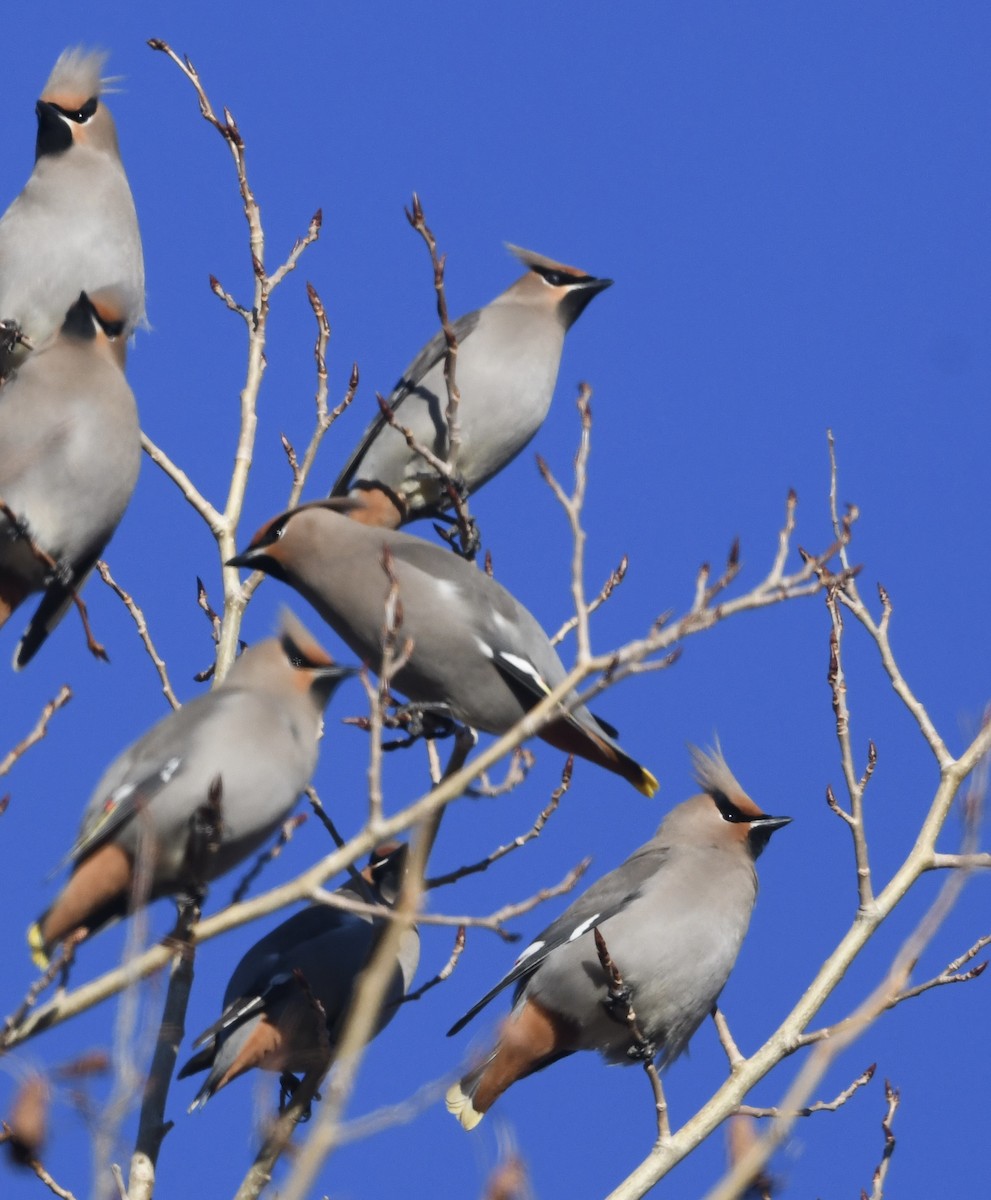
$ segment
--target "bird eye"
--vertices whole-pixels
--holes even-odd
[[[560,271],[551,269],[547,269],[541,272],[546,281],[551,285],[557,287],[564,286],[569,283],[573,282],[573,278]]]
[[[59,105],[53,105],[63,116],[77,124],[83,124],[94,116],[98,105],[98,97],[91,97],[80,109],[67,109]]]
[[[723,820],[729,823],[746,823],[750,820],[727,799],[722,796],[716,796],[714,800]]]

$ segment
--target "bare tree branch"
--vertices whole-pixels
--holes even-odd
[[[893,1119],[900,1102],[900,1093],[885,1079],[885,1095],[887,1107],[882,1123],[882,1129],[884,1136],[884,1146],[881,1160],[873,1173],[871,1194],[861,1191],[862,1200],[883,1200],[884,1186],[896,1143],[892,1130]]]
[[[65,683],[54,698],[45,705],[33,729],[19,742],[14,746],[0,762],[0,777],[5,776],[19,759],[32,747],[46,736],[51,717],[72,698],[72,691]]]
[[[114,579],[106,562],[99,559],[95,567],[101,578],[122,601],[133,619],[139,636],[152,663],[155,668],[161,682],[163,694],[173,710],[180,708],[180,702],[176,696],[169,679],[166,664],[157,651],[152,640],[143,611],[136,603],[131,595],[124,590]]]

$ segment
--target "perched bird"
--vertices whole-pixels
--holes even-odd
[[[167,894],[177,894],[224,874],[261,846],[282,823],[309,782],[317,761],[323,710],[339,683],[353,671],[337,665],[289,611],[283,613],[279,635],[244,650],[221,684],[164,718],[113,762],[98,783],[84,813],[80,834],[68,857],[74,866],[71,877],[54,903],[29,930],[28,938],[36,963],[42,967],[55,946],[80,927],[90,934],[135,906]],[[202,881],[192,880],[189,856],[199,815],[218,779],[220,783],[221,836],[214,853],[206,857]],[[146,890],[135,896],[135,881]]]
[[[114,122],[101,97],[101,71],[107,55],[75,48],[61,54],[37,103],[38,129],[35,167],[26,185],[0,220],[0,322],[14,322],[36,347],[59,327],[66,312],[82,290],[92,293],[111,286],[118,291],[125,336],[131,332],[144,316],[144,272],[142,250],[134,204],[120,157]],[[0,377],[7,373],[12,361],[0,359]]]
[[[467,491],[473,493],[512,460],[536,434],[547,415],[555,387],[565,335],[592,299],[612,283],[518,247],[508,246],[528,272],[486,306],[453,323],[458,345],[456,381],[461,396],[458,411],[460,446],[456,466]],[[438,514],[451,505],[437,474],[407,443],[404,436],[380,414],[373,420],[330,493],[336,496],[358,489],[368,493],[366,506],[351,513],[356,519],[393,528],[418,518]],[[441,331],[420,352],[398,382],[387,402],[401,424],[411,430],[417,441],[446,461],[449,451],[446,417],[448,397],[444,376],[447,342]]]
[[[475,728],[500,735],[508,730],[565,678],[567,672],[538,621],[504,587],[452,552],[405,533],[364,525],[343,516],[356,502],[348,498],[331,498],[298,507],[271,520],[254,536],[247,550],[226,564],[261,570],[289,584],[308,600],[355,653],[377,670],[381,664],[381,631],[389,582],[382,565],[385,552],[398,585],[402,612],[402,636],[414,640],[409,659],[393,677],[393,685],[415,702],[447,713]],[[585,758],[620,775],[649,797],[657,790],[657,780],[618,746],[615,731],[580,705],[543,726],[538,736],[558,748]]]
[[[209,1069],[208,1075],[188,1111],[202,1107],[217,1091],[252,1068],[302,1073],[330,1062],[350,1007],[358,978],[374,952],[383,924],[382,919],[318,904],[298,912],[262,938],[241,958],[225,990],[223,1015],[193,1043],[204,1047],[179,1070],[178,1079]],[[365,888],[352,879],[337,891],[341,896],[391,907],[398,896],[407,850],[406,844],[390,843],[375,850],[361,874]],[[403,933],[375,1031],[376,1035],[394,1017],[398,1001],[409,989],[419,961],[419,935],[414,927]],[[315,1001],[322,1007],[325,1023],[322,1029]]]
[[[0,499],[16,517],[16,523],[0,512],[0,627],[31,593],[45,593],[15,654],[15,669],[26,665],[61,618],[119,524],[135,487],[141,458],[139,421],[134,397],[123,373],[125,349],[122,312],[116,291],[80,293],[68,311],[60,331],[22,365],[0,392]],[[55,562],[55,570],[38,554],[39,550]]]
[[[447,1092],[447,1107],[467,1130],[473,1128],[503,1092],[515,1082],[578,1050],[597,1050],[611,1063],[627,1063],[658,1054],[667,1066],[685,1050],[693,1033],[712,1009],[736,961],[756,897],[757,881],[754,863],[773,832],[791,819],[765,815],[742,789],[718,749],[708,755],[692,747],[697,779],[704,791],[672,809],[653,838],[584,893],[521,954],[513,969],[450,1029],[456,1033],[507,985],[515,984],[513,1009],[502,1025],[496,1047],[488,1057]],[[597,928],[622,979],[648,1048],[643,1052],[634,1045],[626,1019],[629,1006],[613,998],[593,940]]]

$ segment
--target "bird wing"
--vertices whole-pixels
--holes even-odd
[[[404,401],[416,388],[430,369],[442,359],[447,351],[447,342],[442,330],[427,343],[404,373],[388,399],[389,407],[395,414]],[[380,412],[367,428],[360,442],[349,458],[329,494],[334,497],[346,494],[367,452],[388,422]],[[478,325],[480,309],[455,320],[453,327],[457,342],[460,347]]]
[[[495,649],[493,663],[516,693],[525,707],[531,708],[551,692],[552,688],[535,664],[526,657],[505,649]],[[598,727],[607,740],[615,741],[619,735],[615,727],[585,709],[587,715]],[[587,733],[587,727],[570,711],[561,718],[575,728]]]
[[[77,862],[88,855],[96,846],[104,842],[152,800],[175,776],[182,768],[184,760],[178,756],[172,756],[149,772],[136,780],[129,779],[114,788],[106,795],[100,808],[88,814],[79,837],[63,859],[57,870],[72,862]]]
[[[642,893],[644,883],[656,873],[668,854],[666,848],[649,845],[640,849],[618,868],[604,876],[578,898],[522,952],[511,970],[448,1030],[448,1037],[456,1034],[503,989],[514,983],[521,983],[536,971],[542,961],[556,948],[580,937],[622,911]]]

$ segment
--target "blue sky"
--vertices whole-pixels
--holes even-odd
[[[383,393],[436,327],[428,259],[401,212],[415,188],[448,260],[448,302],[456,315],[488,301],[517,277],[507,240],[617,280],[569,334],[553,409],[535,444],[473,504],[500,578],[551,629],[569,613],[567,524],[532,464],[535,449],[565,478],[577,442],[576,383],[591,383],[595,420],[587,513],[589,590],[628,552],[630,576],[592,624],[596,650],[641,634],[658,613],[690,604],[696,569],[742,539],[741,590],[756,583],[770,565],[789,487],[799,494],[797,542],[813,551],[829,544],[827,428],[836,433],[841,499],[860,506],[852,552],[866,597],[881,580],[893,598],[893,646],[906,676],[955,753],[967,743],[989,697],[987,458],[991,377],[988,234],[991,13],[972,4],[734,4],[306,6],[292,2],[248,14],[161,4],[22,11],[1,84],[6,136],[0,207],[20,191],[33,160],[35,100],[60,49],[80,41],[105,47],[122,91],[110,99],[144,236],[151,332],[139,334],[127,368],[146,429],[217,502],[230,470],[244,357],[242,325],[209,293],[209,273],[243,301],[251,294],[245,232],[229,157],[178,70],[144,43],[157,35],[193,59],[213,100],[237,116],[274,266],[322,207],[323,235],[274,299],[257,453],[240,542],[283,506],[289,482],[278,433],[302,445],[312,427],[312,324],[303,281],[319,289],[332,324],[330,398],[343,396],[353,360],[362,372],[358,400],[327,438],[307,496],[326,491]],[[760,860],[761,899],[722,1004],[743,1051],[753,1051],[787,1013],[854,914],[855,892],[849,838],[822,798],[842,781],[826,676],[829,624],[821,597],[739,617],[689,643],[674,669],[626,683],[597,704],[663,785],[654,802],[585,763],[541,840],[432,904],[437,911],[483,913],[555,881],[587,853],[599,875],[648,838],[668,807],[692,791],[686,744],[720,736],[729,764],[764,809],[796,817]],[[34,977],[21,932],[55,893],[46,876],[71,843],[83,805],[104,764],[166,711],[154,675],[120,604],[97,579],[86,589],[92,620],[114,659],[109,667],[88,658],[71,616],[26,673],[0,675],[4,751],[65,681],[76,696],[4,782],[4,1011],[13,1010]],[[791,1195],[850,1195],[867,1186],[882,1147],[883,1076],[902,1088],[892,1186],[905,1195],[936,1195],[950,1172],[966,1186],[983,1169],[986,982],[925,995],[890,1014],[835,1065],[821,1092],[828,1099],[875,1060],[878,1078],[841,1111],[802,1122],[772,1168]],[[517,1141],[539,1197],[606,1194],[651,1147],[654,1120],[645,1080],[585,1054],[518,1085],[470,1137],[434,1102],[407,1125],[340,1151],[319,1184],[331,1197],[479,1195],[505,1130]],[[208,626],[196,604],[196,575],[219,600],[219,567],[209,531],[147,460],[132,505],[106,558],[141,606],[183,699],[212,655]],[[901,862],[938,781],[934,764],[862,633],[847,622],[846,663],[856,751],[879,747],[867,818],[879,881]],[[488,1041],[501,1010],[497,1004],[456,1040],[443,1032],[512,963],[514,949],[476,931],[452,980],[400,1015],[370,1050],[352,1115],[403,1099]],[[255,1119],[274,1104],[275,1079],[244,1080],[187,1118],[194,1080],[173,1086],[158,1195],[232,1195],[255,1151]],[[462,801],[446,818],[432,867],[446,871],[527,830],[558,779],[560,755],[542,747],[527,785],[502,800]],[[366,742],[338,719],[365,705],[356,683],[332,702],[316,785],[342,828],[362,822]],[[26,1064],[52,1065],[113,1038],[116,1004],[106,1004],[7,1058],[0,1110]],[[938,883],[928,879],[877,937],[822,1014],[838,1019],[874,984]],[[187,1028],[192,1036],[214,1018],[230,968],[272,920],[208,945],[199,957]],[[725,1076],[725,1060],[707,1024],[665,1084],[675,1121],[688,1117]],[[987,881],[975,879],[918,969],[926,978],[988,930]],[[89,1190],[86,1125],[65,1103],[57,1109],[46,1165],[77,1195]],[[348,654],[296,597],[267,582],[247,612],[245,637],[265,637],[286,600],[345,659]],[[676,1172],[666,1194],[701,1195],[724,1165],[718,1133]],[[310,820],[262,883],[287,879],[327,850],[323,832]],[[387,762],[387,805],[395,809],[423,790],[424,761],[417,751]],[[94,977],[120,958],[121,925],[82,948],[72,982]],[[447,960],[450,934],[425,932],[422,980]],[[776,1103],[798,1064],[793,1059],[755,1090],[753,1103]],[[0,1167],[7,1196],[37,1195],[41,1184]],[[518,922],[528,938],[564,906],[561,900]],[[162,902],[150,914],[156,936],[168,930],[173,911]],[[10,658],[18,621],[0,633],[0,659]],[[210,900],[215,910],[235,883],[222,880]],[[953,849],[959,826],[951,817],[942,848]],[[143,992],[151,1020],[160,992]]]

